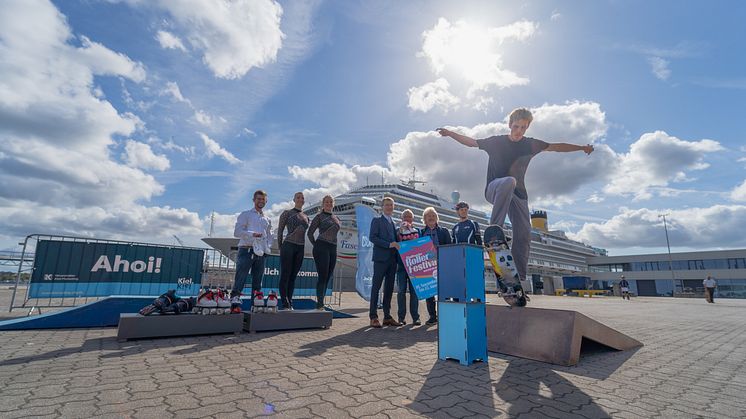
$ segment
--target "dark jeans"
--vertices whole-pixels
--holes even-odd
[[[285,241],[282,245],[280,251],[280,270],[279,293],[283,306],[287,307],[291,304],[295,287],[295,280],[303,262],[304,250],[304,245],[300,245]]]
[[[316,266],[318,274],[317,290],[316,294],[317,298],[317,308],[324,306],[324,298],[329,283],[333,275],[337,257],[337,245],[319,240],[317,240],[313,248],[313,256]]]
[[[262,280],[264,272],[264,256],[256,256],[251,248],[239,248],[236,264],[236,272],[234,280],[234,285],[231,294],[232,296],[239,295],[242,293],[246,280],[250,271],[252,276],[252,296],[255,291],[261,290],[262,286]]]
[[[374,262],[374,270],[372,282],[371,295],[369,314],[370,319],[378,319],[377,309],[380,290],[383,284],[383,307],[384,319],[391,319],[391,303],[397,268],[397,261],[393,256],[386,262]]]
[[[397,293],[398,311],[398,319],[401,321],[405,319],[406,313],[406,295],[407,289],[409,290],[410,298],[409,310],[413,321],[419,320],[418,306],[419,304],[415,290],[404,268],[401,266],[397,273],[397,279],[398,289]]]
[[[708,302],[714,303],[714,296],[715,288],[713,287],[707,287],[705,288],[706,298]]]
[[[426,305],[429,316],[432,319],[436,318],[436,302],[435,297],[431,297],[426,299]]]

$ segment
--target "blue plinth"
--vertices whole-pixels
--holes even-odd
[[[441,360],[456,359],[463,365],[468,365],[476,361],[487,362],[486,308],[484,303],[469,303],[439,302],[438,307],[438,317],[439,321],[438,330],[438,355]]]
[[[443,245],[438,247],[438,301],[467,302],[485,302],[484,255],[482,246],[466,244]]]

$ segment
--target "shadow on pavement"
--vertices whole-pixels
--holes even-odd
[[[348,346],[356,348],[376,348],[403,349],[422,342],[433,342],[437,340],[437,329],[433,327],[408,325],[401,327],[385,327],[381,329],[375,329],[367,326],[353,330],[345,334],[330,337],[329,339],[308,343],[302,346],[300,351],[295,354],[296,357],[309,357],[319,355],[336,346]]]
[[[507,412],[496,409],[494,405],[493,384],[488,363],[478,362],[468,366],[462,366],[456,361],[450,361],[437,360],[428,374],[419,392],[412,403],[406,407],[426,417],[460,417],[476,415],[491,417],[506,416]]]
[[[561,375],[556,372],[557,366],[541,362],[515,358],[509,358],[508,365],[501,377],[494,387],[495,393],[507,406],[507,412],[511,418],[525,413],[530,416],[563,417],[581,415],[588,418],[606,418],[611,416],[594,402],[593,398]]]

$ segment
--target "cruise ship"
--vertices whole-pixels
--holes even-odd
[[[342,225],[338,238],[338,261],[335,274],[339,279],[342,291],[353,291],[355,287],[355,275],[357,268],[357,255],[358,239],[355,209],[358,205],[368,206],[379,212],[384,197],[392,197],[396,203],[394,218],[398,224],[402,210],[411,209],[415,216],[415,224],[422,227],[421,219],[423,211],[428,207],[434,207],[439,215],[440,225],[450,230],[459,220],[455,207],[460,198],[459,193],[455,191],[451,194],[450,200],[445,200],[434,194],[416,188],[417,184],[422,182],[413,179],[397,184],[384,184],[368,185],[357,188],[335,197],[334,213],[339,217]],[[546,211],[535,211],[531,214],[532,230],[532,239],[527,282],[523,284],[525,289],[538,293],[543,289],[545,293],[553,293],[556,284],[561,284],[562,276],[573,275],[587,270],[586,257],[607,255],[606,251],[568,238],[563,231],[552,231],[548,229]],[[202,240],[229,258],[233,260],[238,239],[209,237]],[[470,209],[470,218],[478,222],[482,229],[489,224],[489,215],[475,209]],[[321,201],[308,207],[303,211],[311,218],[321,211]],[[495,291],[495,280],[490,280],[491,270],[486,270],[486,284],[489,291]],[[307,257],[311,257],[312,246],[307,242],[305,248]],[[511,235],[510,224],[506,223],[507,235]],[[277,254],[277,245],[275,241],[272,253]]]

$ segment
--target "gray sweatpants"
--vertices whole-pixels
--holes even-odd
[[[503,227],[506,215],[510,218],[512,229],[512,242],[511,249],[517,270],[522,280],[526,280],[530,247],[531,233],[530,215],[527,200],[517,197],[514,193],[517,180],[513,177],[503,177],[491,181],[487,186],[485,194],[486,199],[493,204],[490,220],[490,224],[495,224]]]

